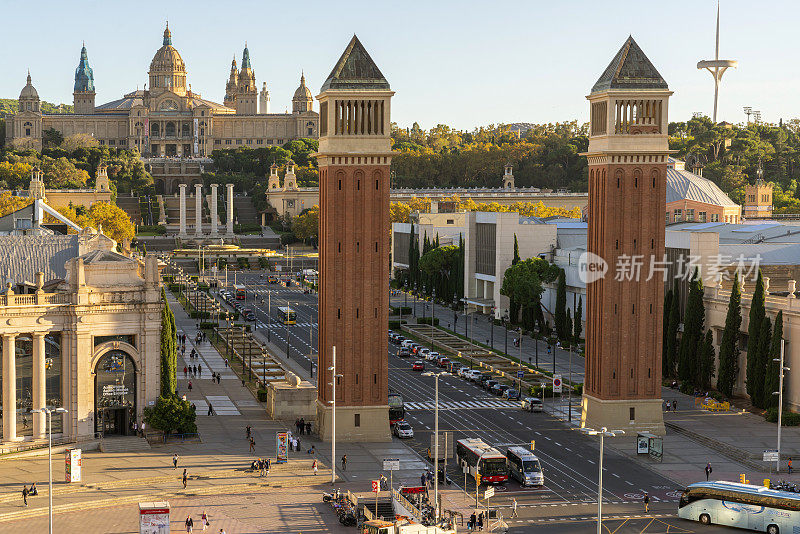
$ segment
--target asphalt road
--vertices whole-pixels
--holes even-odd
[[[499,399],[476,385],[455,376],[446,376],[439,379],[439,403],[439,431],[452,432],[453,440],[476,436],[503,451],[512,444],[528,447],[535,439],[535,453],[540,459],[545,477],[543,488],[525,488],[514,480],[495,486],[496,494],[491,500],[492,507],[499,507],[512,532],[553,532],[557,523],[557,532],[591,532],[596,528],[599,447],[598,438],[586,436],[545,413],[529,413],[517,408],[496,407]],[[721,527],[709,527],[676,518],[677,502],[682,488],[656,473],[606,447],[604,454],[603,485],[604,532],[614,533],[705,532],[735,532]],[[316,353],[317,333],[317,295],[304,293],[302,288],[267,284],[261,273],[250,272],[237,275],[237,282],[247,286],[248,294],[245,305],[256,310],[256,328],[266,332],[268,323],[271,341],[283,349],[289,340],[289,356],[307,369],[312,363],[309,354]],[[410,369],[415,358],[396,357],[397,345],[389,344],[389,387],[402,395],[407,407],[406,420],[414,427],[415,437],[406,442],[424,458],[434,427],[434,380]],[[467,491],[472,499],[475,494],[474,478],[466,478],[451,458],[447,466],[448,475],[453,484]],[[297,312],[297,325],[287,327],[279,322],[277,307],[288,303]],[[645,514],[642,502],[644,491],[650,495],[650,513]],[[513,498],[518,502],[518,517],[510,519]],[[427,370],[438,371],[426,362]],[[272,311],[271,319],[267,319],[268,308]]]

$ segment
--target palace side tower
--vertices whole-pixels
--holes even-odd
[[[321,438],[330,441],[331,433],[332,366],[333,346],[336,352],[336,420],[336,441],[371,442],[391,440],[388,413],[388,347],[389,269],[389,198],[391,153],[390,130],[390,101],[393,94],[388,83],[359,40],[354,36],[323,85],[317,98],[320,103],[320,138],[318,155],[320,192],[319,307],[318,421]]]
[[[586,372],[581,423],[583,427],[646,431],[664,435],[661,403],[662,360],[662,326],[664,279],[659,271],[648,280],[651,257],[661,263],[665,250],[666,171],[668,154],[668,85],[633,39],[629,37],[592,89],[588,99],[590,103],[590,140],[587,154],[589,169],[589,217],[587,250],[608,263],[608,273],[598,280],[587,280],[588,307]],[[639,274],[618,267],[630,262],[643,264]]]

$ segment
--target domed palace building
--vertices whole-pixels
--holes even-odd
[[[43,132],[53,127],[65,136],[82,133],[92,135],[102,144],[114,147],[136,148],[149,163],[165,159],[202,159],[216,149],[281,145],[293,139],[304,137],[316,138],[318,134],[319,116],[312,108],[313,98],[303,76],[292,100],[291,113],[269,113],[270,96],[264,81],[260,95],[246,43],[239,70],[234,56],[225,89],[225,96],[222,104],[207,100],[193,90],[188,82],[186,65],[174,45],[168,24],[163,35],[163,42],[150,63],[147,85],[108,103],[95,105],[96,87],[86,47],[82,47],[74,79],[74,114],[45,114],[41,112],[39,95],[33,85],[30,73],[19,97],[19,112],[6,117],[6,139],[8,144],[21,148],[41,149]],[[157,187],[166,193],[175,193],[183,179],[160,181],[154,171]]]

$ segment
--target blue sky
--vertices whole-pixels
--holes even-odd
[[[169,19],[174,44],[184,59],[193,91],[221,103],[233,53],[240,64],[243,45],[247,41],[259,88],[265,80],[270,90],[273,113],[288,108],[302,69],[315,95],[354,32],[358,35],[394,89],[393,120],[406,127],[417,121],[426,129],[441,122],[463,130],[491,123],[588,120],[588,105],[584,97],[629,34],[633,36],[675,92],[670,103],[670,120],[687,120],[695,110],[712,114],[713,83],[710,74],[696,69],[697,60],[714,58],[715,0],[657,2],[649,0],[568,1],[440,0],[305,2],[238,0],[234,2],[185,1],[31,1],[4,0],[3,51],[0,55],[0,97],[17,98],[29,67],[41,99],[72,103],[72,85],[82,40],[86,41],[100,104],[146,84],[150,60],[161,44],[164,21]],[[725,74],[720,99],[719,120],[743,122],[743,105],[762,110],[762,119],[771,122],[800,116],[800,66],[794,58],[800,48],[800,2],[722,0],[721,59],[738,59],[741,67]],[[15,22],[16,14],[22,13],[24,21]]]

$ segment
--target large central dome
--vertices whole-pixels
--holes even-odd
[[[163,38],[163,45],[156,53],[151,61],[149,75],[151,92],[158,93],[168,90],[184,95],[186,92],[186,73],[185,64],[182,59],[176,48],[172,47],[172,36],[167,24]]]

